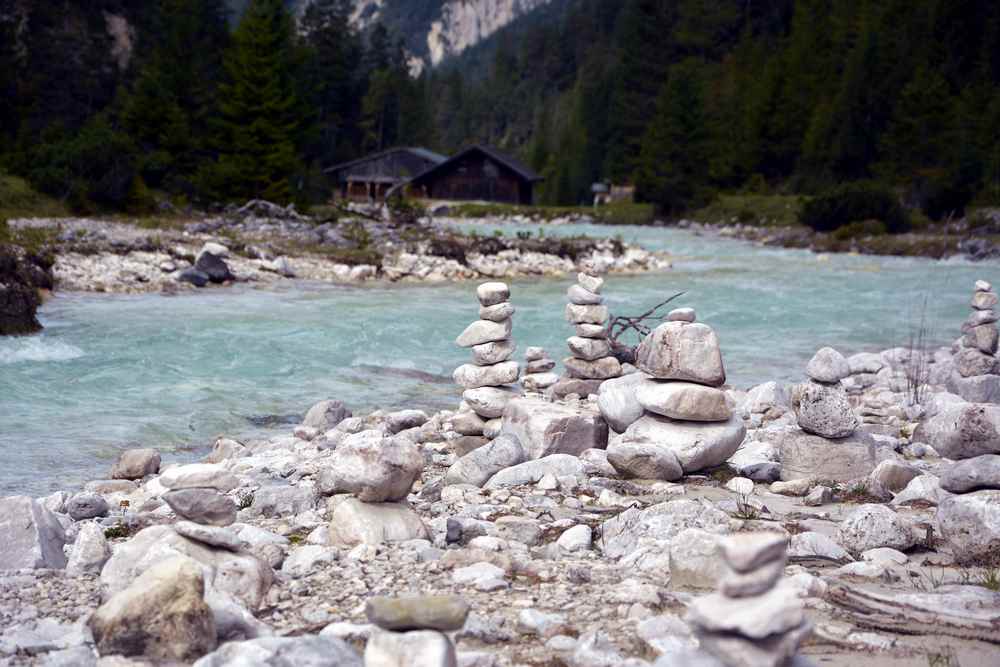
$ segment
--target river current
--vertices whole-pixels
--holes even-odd
[[[456,406],[460,395],[448,376],[469,354],[454,345],[454,337],[478,315],[473,284],[353,287],[291,282],[280,287],[211,289],[176,296],[140,295],[57,294],[39,312],[45,331],[33,337],[0,339],[0,496],[18,493],[40,495],[104,477],[120,449],[142,445],[160,448],[165,460],[192,460],[204,454],[216,435],[251,436],[289,428],[315,400],[338,397],[359,413],[379,407],[436,409]],[[687,293],[674,304],[692,307],[719,335],[730,383],[743,389],[770,379],[800,380],[806,361],[819,346],[832,345],[846,354],[907,345],[923,323],[932,344],[947,344],[957,336],[976,278],[1000,282],[1000,266],[994,263],[841,255],[823,256],[800,250],[774,249],[672,229],[575,225],[545,228],[545,235],[582,233],[615,237],[672,253],[675,266],[671,272],[636,276],[609,276],[604,290],[612,314],[638,314],[678,291]],[[565,356],[565,338],[573,332],[563,318],[566,290],[574,278],[513,281],[514,336],[520,348],[541,344],[558,360]],[[538,227],[500,227],[507,234]],[[478,226],[483,234],[493,234],[494,227]]]

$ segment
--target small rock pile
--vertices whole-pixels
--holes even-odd
[[[837,351],[829,347],[825,347],[817,351],[808,364],[806,370],[808,381],[794,387],[792,395],[792,405],[799,427],[804,431],[830,439],[844,438],[853,434],[859,426],[859,421],[851,406],[841,380],[851,374],[847,360]]]
[[[997,358],[998,341],[997,314],[994,309],[999,301],[990,283],[980,280],[975,283],[975,289],[971,302],[972,312],[962,326],[962,337],[953,345],[955,370],[949,380],[949,390],[972,402],[1000,402],[1000,363]]]
[[[793,588],[776,586],[783,573],[787,560],[788,538],[781,534],[761,532],[757,533],[740,533],[726,537],[720,542],[720,551],[726,566],[726,572],[716,593],[697,599],[690,605],[687,620],[692,626],[702,648],[730,667],[779,667],[792,661],[802,643],[812,632],[812,624],[805,616],[803,603]]]
[[[422,473],[425,461],[420,447],[408,438],[390,435],[381,430],[369,429],[347,436],[337,445],[330,465],[321,471],[318,480],[319,490],[326,495],[339,494],[331,502],[332,510],[329,521],[329,544],[341,547],[371,546],[383,543],[427,538],[427,530],[419,516],[406,500],[413,486]]]
[[[558,382],[559,378],[553,371],[556,362],[551,359],[542,347],[528,347],[525,353],[525,359],[526,363],[525,372],[521,380],[521,384],[526,391],[539,393],[543,393]]]
[[[578,282],[570,287],[567,293],[570,303],[565,307],[566,320],[575,326],[575,335],[568,338],[567,343],[571,356],[563,360],[567,376],[555,386],[554,393],[558,398],[574,393],[584,397],[597,393],[602,382],[622,375],[621,365],[617,358],[611,355],[611,348],[607,338],[608,309],[603,303],[604,299],[601,292],[604,282],[603,278],[583,272],[578,274]]]
[[[459,630],[463,627],[469,612],[469,606],[461,597],[448,595],[418,595],[403,597],[370,597],[365,606],[366,616],[377,629],[373,631],[366,644],[364,657],[365,665],[407,665],[420,666],[456,665],[455,647],[446,633]]]
[[[951,494],[939,503],[937,518],[942,536],[949,545],[957,561],[965,563],[990,562],[1000,553],[1000,453],[978,454],[955,462],[942,469],[939,480],[940,488]],[[985,414],[975,414],[982,407],[969,406],[965,414],[982,424],[996,419],[988,419]],[[994,440],[992,449],[1000,452],[1000,444]]]
[[[636,351],[636,361],[641,373],[608,382],[608,392],[602,387],[598,403],[608,423],[620,434],[610,436],[607,459],[617,471],[627,477],[672,481],[691,473],[724,463],[742,444],[746,431],[742,418],[734,415],[729,397],[720,387],[725,383],[725,374],[718,339],[710,326],[696,322],[694,309],[685,308],[672,311],[665,322],[652,331],[642,342]]]
[[[485,435],[493,438],[500,430],[500,419],[508,401],[520,393],[511,385],[517,382],[520,372],[519,362],[510,360],[517,347],[511,337],[512,319],[515,309],[509,302],[510,292],[507,284],[499,282],[486,282],[477,287],[477,296],[480,302],[479,319],[469,325],[456,339],[456,345],[472,349],[473,362],[461,365],[453,373],[454,381],[463,388],[463,402],[457,418],[456,430],[464,435]]]

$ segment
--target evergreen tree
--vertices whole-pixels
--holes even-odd
[[[217,161],[203,172],[204,182],[212,195],[226,200],[259,198],[288,203],[293,197],[292,178],[301,169],[296,143],[305,120],[303,110],[295,93],[295,58],[293,21],[281,0],[252,0],[233,35],[231,44],[225,53],[224,62],[227,78],[220,88],[219,101],[220,118],[216,130],[215,144],[219,154]]]

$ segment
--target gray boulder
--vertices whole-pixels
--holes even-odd
[[[168,489],[199,488],[212,488],[223,493],[230,491],[240,486],[239,479],[219,464],[188,464],[169,468],[161,474],[158,480],[161,485]]]
[[[362,500],[368,502],[391,502],[405,499],[424,467],[424,459],[419,446],[407,439],[399,437],[388,437],[380,431],[369,430],[348,436],[336,449],[329,465],[321,470],[318,481],[320,491],[327,495],[335,493],[352,493]]]
[[[618,433],[624,432],[630,425],[643,416],[644,410],[635,395],[635,386],[649,377],[643,373],[638,372],[607,380],[601,384],[598,393],[598,406],[602,415],[612,430]]]
[[[674,452],[669,448],[658,443],[644,442],[623,442],[614,437],[607,450],[607,460],[621,476],[628,478],[649,479],[675,481],[681,478],[684,472]]]
[[[224,259],[224,254],[217,254],[217,249],[223,247],[216,244],[207,244],[197,257],[193,268],[197,271],[207,276],[210,281],[214,283],[222,283],[234,279],[233,275]],[[216,249],[209,246],[217,246]]]
[[[992,374],[996,371],[997,365],[997,358],[991,354],[987,354],[973,347],[964,347],[954,356],[955,368],[962,377],[967,377]]]
[[[428,531],[420,517],[411,507],[404,503],[373,503],[363,502],[356,498],[350,497],[339,502],[331,513],[329,523],[329,542],[332,546],[343,547],[352,547],[360,544],[375,545],[392,542],[401,542],[416,539],[429,539]]]
[[[507,340],[495,341],[481,344],[472,347],[472,353],[473,363],[481,366],[490,365],[507,361],[513,355],[516,350],[516,345],[512,340]]]
[[[645,509],[631,508],[601,523],[601,539],[595,542],[607,558],[617,559],[638,549],[647,546],[663,554],[671,541],[687,528],[699,528],[715,533],[731,533],[739,523],[709,502],[684,499],[655,504]]]
[[[317,403],[310,408],[303,421],[303,425],[318,429],[321,433],[333,428],[342,421],[352,416],[352,412],[346,407],[342,401],[336,400],[325,400]]]
[[[840,523],[837,541],[856,557],[867,550],[884,547],[905,551],[915,546],[918,542],[912,524],[906,518],[884,505],[876,504],[865,504],[860,506]]]
[[[89,618],[87,623],[93,634],[97,649],[103,655],[143,656],[154,659],[191,661],[214,649],[216,645],[216,628],[212,612],[204,600],[205,586],[201,567],[191,559],[183,557],[173,557],[157,563],[137,577],[131,585],[113,595]]]
[[[67,541],[63,528],[56,516],[32,498],[25,496],[12,496],[0,499],[0,569],[11,569],[64,568],[68,562],[62,550]]]
[[[843,438],[852,435],[859,426],[859,421],[848,400],[846,392],[840,385],[826,385],[815,382],[806,382],[793,388],[791,399],[792,407],[796,415],[798,424],[804,431],[828,438]]]
[[[157,450],[150,448],[137,448],[123,451],[111,469],[111,479],[139,480],[147,475],[156,474],[159,470],[161,462],[161,456]]]
[[[472,347],[487,343],[507,340],[510,336],[512,329],[512,320],[508,318],[499,322],[484,320],[477,320],[470,324],[466,328],[456,339],[456,344],[460,347]]]
[[[510,296],[510,291],[509,286],[505,283],[496,281],[483,283],[477,287],[477,297],[482,307],[493,306],[508,301]]]
[[[517,381],[520,373],[520,364],[515,361],[507,361],[488,366],[480,366],[473,364],[464,364],[455,369],[453,376],[455,383],[466,389],[474,389],[482,387],[508,385]]]
[[[791,428],[768,430],[768,439],[778,449],[781,466],[781,479],[785,481],[803,479],[828,479],[836,481],[846,481],[867,477],[874,469],[878,461],[875,439],[869,434],[860,430],[851,437],[832,441]]]
[[[724,422],[706,422],[678,421],[653,414],[647,414],[628,427],[623,434],[612,436],[612,443],[645,443],[667,448],[673,452],[685,473],[689,474],[724,463],[735,453],[742,443],[747,431],[741,419],[734,417]]]
[[[270,667],[362,667],[362,660],[355,650],[343,640],[330,636],[306,636],[293,637],[265,637],[244,641],[229,642],[194,663],[194,667],[255,667],[259,665]]]
[[[940,473],[940,486],[947,491],[954,493],[966,493],[982,489],[1000,489],[1000,455],[986,454],[967,459],[945,466]]]
[[[656,380],[646,380],[635,385],[635,395],[644,409],[650,412],[678,420],[715,422],[728,420],[733,414],[724,391],[716,388],[689,382],[663,382]]]
[[[196,523],[217,526],[226,526],[236,522],[237,508],[234,502],[228,497],[208,488],[190,488],[173,490],[163,494],[162,498],[178,516]]]
[[[851,374],[850,365],[843,355],[830,347],[824,347],[817,351],[808,363],[806,369],[807,375],[813,380],[824,383],[837,383]]]
[[[508,403],[520,394],[512,387],[494,387],[490,386],[466,390],[463,394],[463,399],[477,414],[486,419],[494,419],[502,416]]]
[[[937,415],[919,425],[914,435],[914,440],[928,443],[943,457],[954,459],[964,459],[987,454],[1000,454],[1000,406],[983,404],[958,404],[944,407]]]
[[[608,427],[603,418],[593,410],[571,407],[536,398],[516,398],[508,402],[503,414],[503,433],[513,436],[521,444],[528,459],[537,459],[554,454],[567,454],[578,455],[586,449],[606,447],[608,439]]]
[[[988,563],[994,560],[1000,551],[1000,490],[981,490],[945,498],[939,505],[936,518],[943,538],[950,548],[955,560],[960,564],[971,564]]]
[[[366,601],[365,614],[370,622],[383,629],[397,631],[420,630],[436,630],[444,632],[462,629],[469,612],[469,604],[461,597],[454,595],[407,595],[388,597],[371,597]]]
[[[576,456],[565,454],[554,454],[535,460],[531,460],[502,470],[493,475],[485,485],[486,489],[492,489],[536,483],[546,474],[550,474],[557,478],[563,476],[585,476],[585,464]]]
[[[68,573],[76,575],[83,574],[98,574],[111,555],[111,550],[104,533],[105,528],[97,522],[87,522],[82,524],[72,548],[71,554],[66,567]]]
[[[515,437],[508,434],[502,434],[489,443],[466,454],[457,460],[448,470],[444,479],[445,485],[460,484],[470,484],[481,487],[494,475],[500,471],[525,461],[525,455],[521,444]]]
[[[77,521],[106,516],[109,510],[109,506],[106,500],[100,495],[96,493],[86,492],[81,492],[71,497],[65,504],[65,511],[72,518]]]
[[[712,328],[704,324],[672,321],[661,324],[644,339],[636,351],[636,364],[639,369],[658,379],[690,381],[711,386],[720,386],[725,383],[725,374],[718,339]]]

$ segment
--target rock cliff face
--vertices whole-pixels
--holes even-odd
[[[52,288],[50,271],[51,265],[43,266],[33,261],[21,248],[12,245],[0,244],[0,335],[20,335],[34,333],[43,329],[36,317],[36,311],[41,302],[38,293],[38,288]]]

